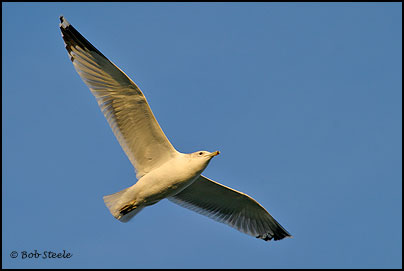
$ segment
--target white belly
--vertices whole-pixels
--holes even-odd
[[[154,204],[163,199],[174,195],[180,192],[195,181],[202,171],[187,166],[188,164],[180,160],[175,160],[167,163],[147,174],[140,179],[139,179],[137,183],[131,187],[129,193],[133,193],[133,198],[137,206],[145,206]]]

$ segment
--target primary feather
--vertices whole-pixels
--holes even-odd
[[[144,95],[135,83],[122,71],[110,61],[89,42],[69,23],[62,16],[60,27],[65,45],[75,69],[94,95],[100,108],[107,120],[120,144],[133,165],[137,173],[137,178],[139,178],[170,159],[176,151],[171,144],[160,127],[151,110]]]

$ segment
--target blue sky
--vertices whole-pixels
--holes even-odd
[[[2,169],[2,261],[5,268],[345,268],[402,268],[402,3],[344,3],[340,4],[292,3],[3,3],[2,16]],[[64,47],[58,25],[61,14],[96,47],[135,81],[145,94],[154,113],[169,140],[180,152],[193,152],[198,150],[221,151],[204,172],[206,176],[250,195],[263,205],[295,238],[265,243],[165,200],[146,209],[127,224],[115,220],[104,205],[102,197],[130,186],[136,182],[133,168],[114,136],[90,91],[76,73]],[[21,259],[21,252],[64,251],[74,254],[70,259]],[[13,250],[20,254],[15,260],[9,256]]]

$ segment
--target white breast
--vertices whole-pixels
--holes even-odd
[[[175,195],[193,183],[199,176],[205,167],[199,166],[185,155],[180,154],[175,158],[170,160],[158,168],[149,173],[144,176],[133,186],[131,188],[134,197],[138,203],[149,205],[154,204],[167,197]]]

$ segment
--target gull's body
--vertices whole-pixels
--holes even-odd
[[[259,203],[244,193],[237,191],[213,181],[201,175],[213,157],[219,154],[218,150],[214,152],[199,151],[191,154],[180,153],[173,147],[163,132],[153,114],[142,92],[132,80],[93,46],[72,26],[61,16],[61,22],[60,27],[65,44],[71,60],[76,70],[92,92],[119,142],[135,169],[138,180],[134,185],[119,192],[104,197],[104,201],[113,216],[122,222],[127,222],[142,209],[159,201],[166,198],[173,202],[229,225],[240,231],[268,241],[272,239],[279,240],[291,236]]]
[[[199,176],[209,163],[210,159],[219,153],[200,152],[195,154],[183,154],[178,152],[175,156],[159,167],[142,177],[132,186],[118,193],[104,197],[105,201],[111,212],[114,216],[123,222],[128,221],[133,215],[141,210],[140,208],[154,204],[163,199],[174,196],[193,183]],[[130,216],[124,216],[127,211],[135,207]],[[128,208],[121,215],[121,208],[127,204]],[[201,156],[194,160],[194,156]]]

